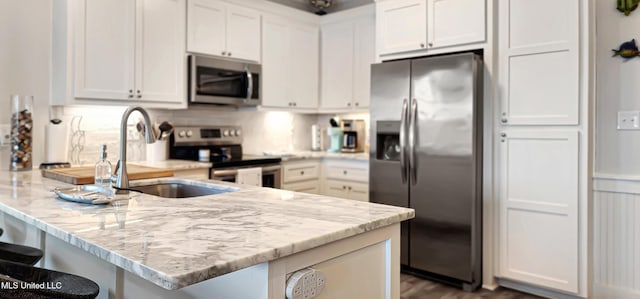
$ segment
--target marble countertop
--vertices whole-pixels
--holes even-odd
[[[291,161],[307,159],[341,159],[354,160],[369,161],[369,153],[345,153],[339,152],[335,153],[323,151],[294,151],[290,152],[269,152],[263,153],[266,155],[282,157],[282,161]]]
[[[42,230],[107,262],[111,263],[166,289],[177,289],[244,268],[276,259],[412,218],[414,210],[370,203],[274,189],[244,186],[221,182],[214,182],[239,191],[195,198],[171,199],[134,193],[130,199],[103,206],[86,205],[59,200],[49,189],[71,185],[41,177],[40,171],[16,172],[0,171],[0,210]],[[180,180],[175,178],[131,181],[132,186]],[[192,184],[206,184],[211,182],[197,182]]]
[[[211,168],[212,163],[206,162],[193,161],[185,160],[166,160],[162,161],[131,161],[126,164],[133,164],[150,167],[167,169],[180,170]]]

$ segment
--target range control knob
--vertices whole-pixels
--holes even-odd
[[[229,136],[229,130],[223,130],[223,136],[226,136],[224,137]]]
[[[184,131],[180,131],[178,134],[179,137],[185,137],[186,136],[186,132]]]
[[[237,129],[239,130],[236,130],[236,136],[241,136],[241,130]]]
[[[193,136],[193,132],[190,130],[186,132],[186,136],[188,137],[192,137]]]

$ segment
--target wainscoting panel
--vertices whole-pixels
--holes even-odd
[[[594,274],[594,298],[629,299],[640,299],[640,193],[627,193],[629,188],[615,188],[621,184],[612,184],[612,181],[622,182],[627,185],[632,183],[640,186],[640,182],[627,179],[605,178],[601,177],[594,180]]]

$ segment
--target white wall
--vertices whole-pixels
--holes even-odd
[[[50,73],[51,25],[51,0],[0,0],[0,124],[7,124],[10,120],[10,103],[9,98],[11,94],[28,95],[34,95],[34,141],[33,154],[35,167],[42,161],[44,154],[43,148],[44,140],[44,126],[48,120],[49,86]],[[9,160],[4,154],[0,163],[0,168],[7,168]]]
[[[597,0],[596,4],[597,20],[597,59],[596,74],[597,78],[596,109],[596,146],[595,150],[596,158],[595,169],[596,173],[624,175],[640,175],[640,131],[616,131],[617,114],[618,110],[640,110],[640,56],[626,61],[619,57],[612,57],[612,49],[617,49],[620,44],[633,38],[640,43],[640,10],[633,11],[630,16],[626,17],[615,9],[615,1],[605,1]]]

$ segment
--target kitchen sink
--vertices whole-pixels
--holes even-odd
[[[214,184],[206,184],[198,185],[173,182],[169,182],[165,183],[160,183],[147,185],[131,186],[130,190],[160,197],[169,198],[187,198],[211,195],[233,192],[239,190],[238,188]]]

